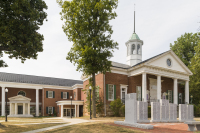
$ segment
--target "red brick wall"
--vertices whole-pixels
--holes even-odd
[[[52,89],[44,88],[44,116],[48,116],[48,114],[46,114],[46,107],[51,106],[51,107],[55,107],[56,113],[58,109],[57,110],[57,106],[56,102],[64,99],[61,98],[61,92],[69,92],[69,97],[72,96],[73,91],[72,90],[68,90],[56,89]],[[46,91],[55,91],[55,98],[46,98]],[[63,100],[67,100],[69,99],[65,99]]]
[[[99,95],[102,101],[103,101],[104,95],[103,96],[104,92],[103,79],[104,75],[103,74],[99,74],[95,76],[96,80],[96,86],[99,86],[100,87],[99,91]],[[85,91],[81,91],[81,100],[84,100],[83,111],[83,115],[85,116],[86,115],[90,115],[87,113],[89,113],[86,108],[86,106],[87,106],[85,102],[86,102],[86,95],[85,93],[84,95]],[[88,89],[90,88],[87,86],[89,84],[89,80],[87,80],[83,82],[83,90]]]

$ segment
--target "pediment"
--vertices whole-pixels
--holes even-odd
[[[171,50],[167,52],[158,56],[157,57],[150,60],[145,63],[146,65],[154,67],[167,69],[171,70],[176,71],[187,74],[188,75],[192,75],[192,73],[189,69],[180,59],[172,50]],[[168,66],[167,61],[167,59],[170,59],[171,61],[171,66]]]
[[[31,101],[31,99],[21,95],[18,95],[13,97],[7,98],[11,101]]]

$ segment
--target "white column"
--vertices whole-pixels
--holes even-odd
[[[10,101],[10,115],[12,115],[12,103]]]
[[[30,115],[30,103],[28,103],[28,115]]]
[[[61,105],[61,117],[63,117],[63,105]]]
[[[23,103],[23,115],[25,115],[25,103]]]
[[[76,104],[75,107],[75,118],[76,116],[76,112],[77,114],[76,109]]]
[[[39,116],[39,89],[36,89],[36,116]]]
[[[146,73],[143,73],[142,76],[142,100],[145,102],[147,102],[146,87]]]
[[[15,103],[15,115],[19,114],[16,112],[18,112],[17,108],[18,110],[17,103]]]
[[[77,111],[77,117],[79,117],[79,105],[77,105],[77,109],[78,113]]]
[[[1,116],[5,116],[5,87],[2,87],[2,94],[1,107],[1,113],[2,111]]]
[[[186,81],[185,84],[185,103],[189,104],[189,81]]]
[[[178,86],[177,79],[174,79],[174,85],[173,98],[174,104],[178,104]]]
[[[157,77],[157,99],[160,100],[161,98],[161,76],[159,74]]]

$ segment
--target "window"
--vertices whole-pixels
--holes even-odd
[[[172,63],[170,59],[167,59],[167,65],[170,67]]]
[[[137,54],[141,54],[140,49],[140,45],[138,43],[137,48]]]
[[[109,101],[113,101],[114,99],[114,85],[108,85],[108,99]]]
[[[76,92],[74,92],[74,100],[76,96]]]
[[[131,54],[136,54],[135,51],[135,44],[133,44],[131,50]]]
[[[48,98],[53,98],[53,91],[48,91]]]
[[[48,107],[48,114],[53,114],[53,107]]]
[[[67,99],[67,92],[63,92],[63,99]]]
[[[19,90],[18,95],[26,96],[26,93],[24,91],[20,91]]]

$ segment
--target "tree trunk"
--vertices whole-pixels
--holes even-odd
[[[95,77],[95,73],[93,73],[92,76],[92,114],[93,118],[96,118],[96,100],[95,87],[95,82],[96,84],[95,80],[96,82]]]

